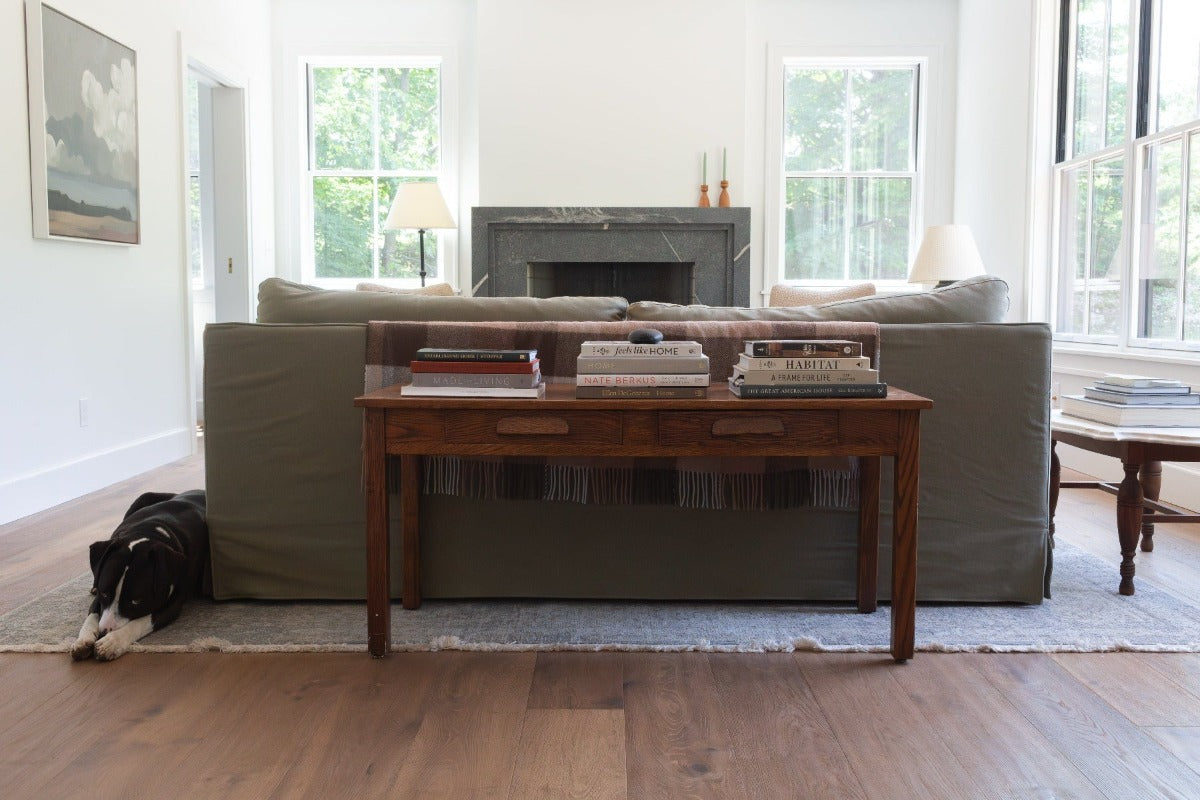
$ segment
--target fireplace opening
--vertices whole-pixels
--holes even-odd
[[[527,277],[527,295],[542,298],[567,295],[578,296],[622,296],[631,302],[654,301],[682,304],[692,303],[695,295],[694,274],[695,262],[528,262]]]

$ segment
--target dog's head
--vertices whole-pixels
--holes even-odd
[[[104,634],[123,626],[133,619],[161,610],[181,587],[174,585],[185,561],[183,555],[152,537],[135,536],[96,542],[90,546],[91,567],[94,578],[93,591],[98,597],[101,609],[100,628]]]

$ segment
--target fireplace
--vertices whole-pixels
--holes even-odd
[[[713,305],[749,305],[750,210],[746,208],[568,208],[477,207],[472,210],[472,293],[477,296],[621,295],[631,301],[646,300]]]

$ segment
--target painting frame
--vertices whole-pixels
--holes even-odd
[[[69,240],[128,246],[141,244],[140,205],[140,170],[136,51],[91,26],[39,0],[25,0],[33,236],[38,239]]]

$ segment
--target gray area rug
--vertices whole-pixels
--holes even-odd
[[[426,601],[420,610],[406,612],[396,603],[392,616],[394,651],[464,650],[604,650],[764,652],[801,650],[887,652],[891,622],[886,604],[876,614],[860,614],[849,604],[524,601]],[[1117,595],[1118,566],[1061,543],[1056,550],[1053,598],[1040,605],[918,605],[916,620],[916,648],[921,651],[1070,652],[1130,650],[1200,652],[1200,607],[1141,580],[1133,597]],[[366,604],[349,602],[195,602],[186,608],[177,622],[134,645],[132,651],[217,651],[230,652],[365,651]],[[90,575],[83,575],[0,617],[0,652],[67,652],[90,603]]]

